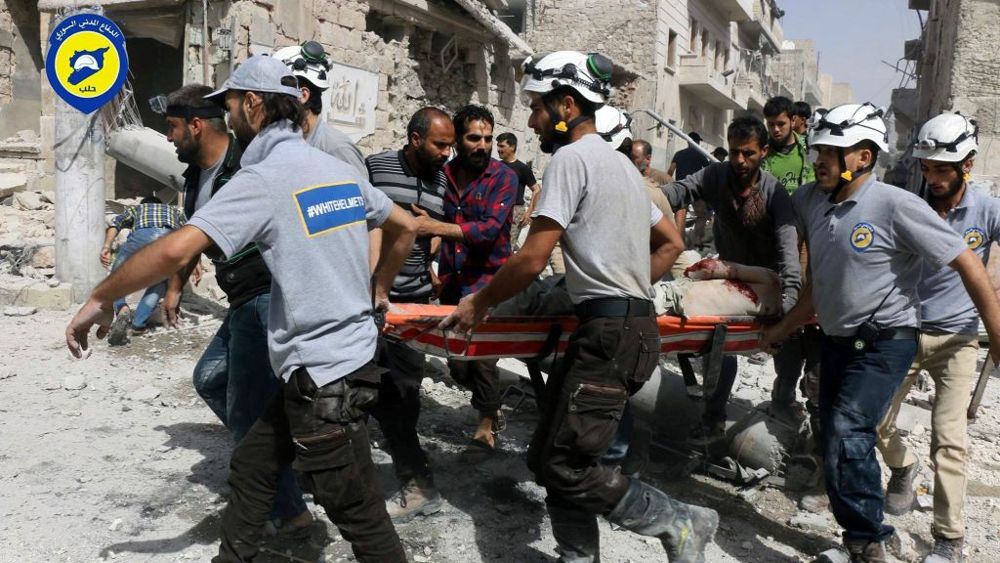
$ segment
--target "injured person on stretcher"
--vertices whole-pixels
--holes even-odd
[[[779,278],[773,270],[727,262],[711,258],[701,259],[697,252],[687,251],[680,256],[671,272],[672,280],[654,283],[654,298],[661,338],[661,353],[699,353],[709,339],[716,324],[726,324],[728,328],[725,346],[726,353],[747,353],[756,351],[760,320],[781,315],[781,291]],[[392,304],[386,319],[385,335],[426,353],[442,357],[471,359],[504,357],[531,358],[545,352],[561,352],[575,323],[573,305],[566,290],[564,276],[558,275],[536,281],[524,292],[496,307],[487,319],[468,336],[438,329],[437,324],[454,309],[450,306],[415,304]]]

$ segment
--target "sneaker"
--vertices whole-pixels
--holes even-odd
[[[901,468],[891,468],[891,475],[886,489],[885,504],[884,509],[886,513],[897,516],[906,514],[911,511],[916,496],[913,486],[913,482],[919,471],[919,463],[915,462],[911,465]]]
[[[850,563],[887,563],[884,544],[878,541],[860,540],[855,540],[845,539],[845,546],[850,556]]]
[[[131,310],[126,310],[116,315],[111,327],[108,338],[108,344],[111,346],[120,346],[126,344],[128,340],[127,335],[132,319],[132,314]]]
[[[923,563],[964,563],[964,557],[963,553],[964,543],[964,538],[958,538],[952,539],[936,537],[933,550],[923,559]]]
[[[697,563],[705,561],[704,552],[707,545],[713,541],[719,522],[719,516],[717,512],[710,508],[688,505],[688,518],[684,519],[680,530],[672,530],[670,534],[660,535],[661,542],[667,552],[669,561],[673,563]]]
[[[426,516],[440,511],[443,501],[439,492],[428,480],[415,478],[405,483],[401,489],[386,502],[386,510],[393,521],[399,523],[407,522],[417,516]]]

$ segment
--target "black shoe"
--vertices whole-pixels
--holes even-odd
[[[886,513],[897,516],[906,514],[911,511],[916,496],[913,486],[913,482],[919,471],[919,463],[915,462],[910,465],[902,468],[891,468],[891,475],[886,489],[885,504],[884,509]]]
[[[964,538],[946,539],[948,538],[935,538],[935,544],[933,550],[923,559],[923,563],[964,563],[964,557],[963,553],[964,543]]]

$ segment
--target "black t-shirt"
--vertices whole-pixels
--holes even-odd
[[[675,153],[672,160],[676,165],[674,176],[674,181],[679,181],[690,175],[699,171],[710,163],[709,159],[691,146]]]
[[[524,205],[524,196],[526,187],[535,185],[537,182],[530,166],[518,160],[515,161],[510,163],[503,162],[509,167],[514,170],[518,178],[518,188],[514,205]]]

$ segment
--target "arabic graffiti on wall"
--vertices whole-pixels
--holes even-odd
[[[329,73],[330,87],[323,95],[323,112],[322,117],[349,136],[355,142],[375,132],[375,113],[378,97],[379,74],[332,61]]]

